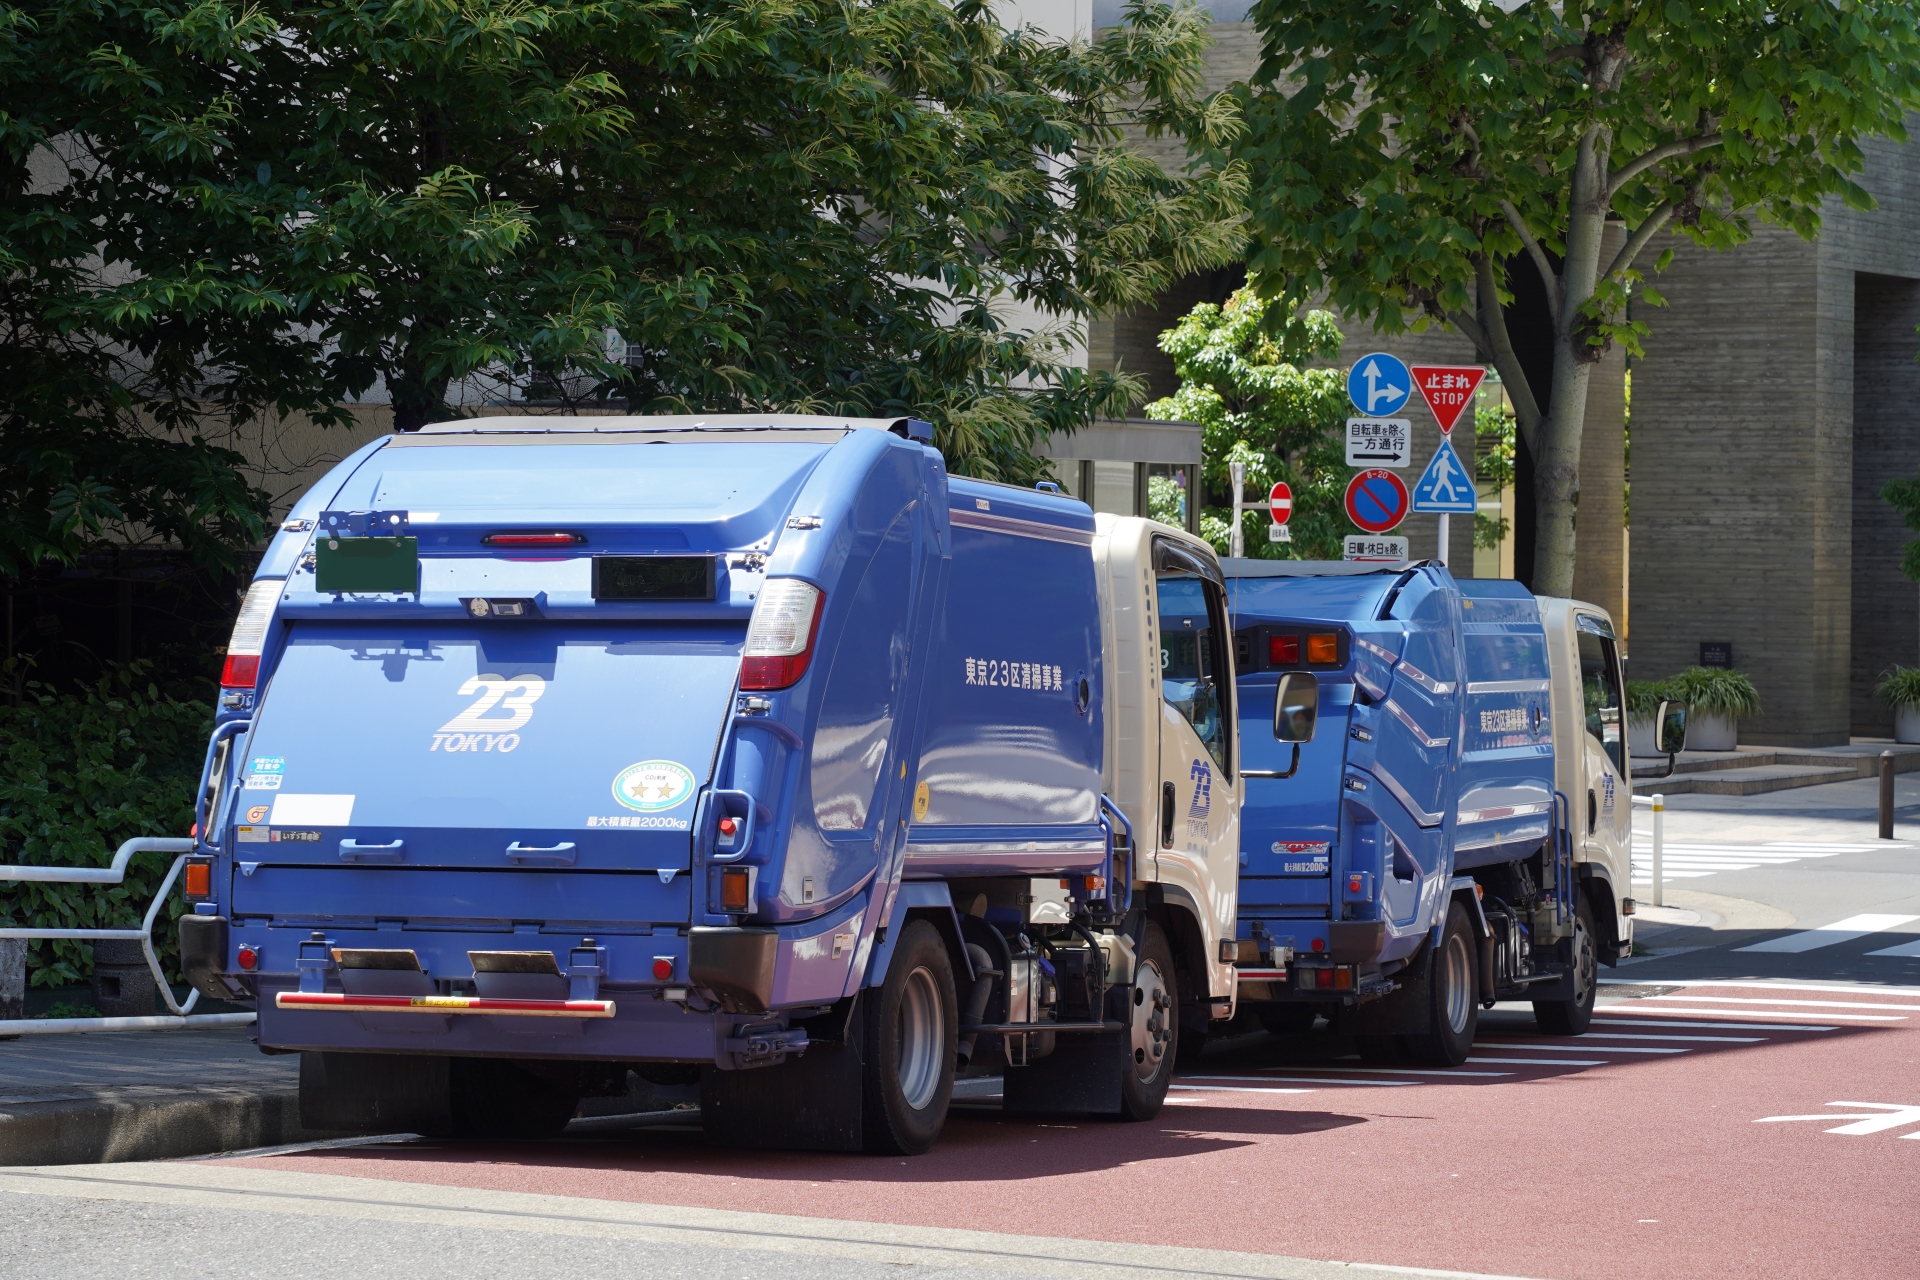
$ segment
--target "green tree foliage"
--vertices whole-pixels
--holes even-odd
[[[1223,554],[1228,552],[1233,500],[1230,463],[1245,463],[1250,509],[1243,517],[1243,544],[1249,557],[1283,559],[1340,559],[1346,527],[1342,495],[1352,472],[1346,467],[1338,433],[1347,413],[1343,376],[1333,368],[1302,368],[1309,359],[1336,359],[1342,337],[1331,315],[1287,304],[1269,305],[1244,288],[1223,305],[1201,304],[1159,338],[1160,349],[1173,357],[1181,383],[1174,395],[1145,406],[1149,418],[1198,422],[1203,427],[1205,464],[1200,532]],[[1265,496],[1276,481],[1290,484],[1294,500],[1291,543],[1269,543]]]
[[[1827,198],[1865,209],[1872,200],[1850,177],[1863,167],[1862,137],[1905,139],[1904,114],[1920,105],[1920,8],[1905,0],[1375,0],[1258,0],[1249,17],[1264,33],[1264,60],[1245,99],[1247,130],[1229,153],[1250,166],[1254,279],[1268,296],[1325,297],[1340,311],[1391,332],[1445,322],[1468,335],[1505,381],[1534,470],[1537,518],[1534,589],[1553,596],[1571,594],[1583,414],[1591,368],[1615,342],[1637,353],[1646,327],[1625,314],[1630,287],[1657,306],[1660,296],[1642,283],[1644,254],[1668,230],[1720,250],[1746,241],[1756,217],[1812,237]],[[1548,295],[1554,350],[1551,402],[1531,387],[1507,337],[1510,270],[1537,271]],[[1626,236],[1608,239],[1609,221],[1625,224]]]
[[[1497,491],[1513,487],[1516,431],[1515,418],[1500,404],[1483,401],[1476,404],[1474,412],[1476,481],[1494,486]],[[1508,535],[1510,523],[1505,516],[1491,517],[1476,512],[1474,519],[1474,541],[1476,547],[1490,550],[1498,548]]]
[[[98,868],[119,844],[136,836],[186,836],[194,821],[194,796],[213,719],[211,701],[173,698],[151,683],[142,664],[112,670],[93,685],[68,693],[29,681],[17,706],[0,703],[0,863]],[[171,862],[171,855],[139,854],[130,863],[124,881],[116,886],[24,882],[0,883],[0,923],[60,928],[126,928],[138,925]],[[90,973],[89,944],[72,940],[42,940],[29,948],[29,982],[43,987],[79,982]],[[177,971],[177,939],[172,924],[182,909],[178,890],[156,923],[155,945],[169,971]]]
[[[1035,437],[1126,408],[1136,383],[1060,367],[1062,344],[1089,314],[1144,302],[1176,277],[1239,253],[1237,169],[1171,176],[1121,142],[1126,127],[1223,147],[1238,117],[1198,95],[1205,17],[1144,1],[1108,40],[1070,44],[1003,27],[983,0],[261,0],[18,0],[0,6],[0,486],[0,572],[77,550],[116,523],[174,538],[209,556],[258,540],[264,501],[237,478],[235,459],[194,436],[206,422],[299,412],[338,422],[351,398],[384,387],[401,430],[447,415],[450,385],[473,376],[554,388],[574,406],[616,396],[643,410],[771,408],[933,417],[955,471],[1026,480]],[[1008,325],[1015,303],[1049,318],[1052,328]]]
[[[1910,529],[1920,530],[1920,478],[1904,477],[1889,482],[1881,489],[1881,497],[1899,512]],[[1920,582],[1920,538],[1906,542],[1901,561],[1901,572],[1910,580]]]

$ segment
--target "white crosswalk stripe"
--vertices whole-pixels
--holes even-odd
[[[1662,854],[1662,878],[1667,881],[1700,878],[1720,872],[1749,870],[1759,867],[1783,866],[1806,859],[1831,857],[1842,854],[1908,848],[1912,845],[1796,842],[1785,841],[1754,844],[1664,842]],[[1632,848],[1632,872],[1635,885],[1652,885],[1652,848],[1650,839],[1637,833]]]
[[[1801,931],[1736,949],[1740,952],[1797,954],[1860,938],[1920,919],[1920,916],[1908,914],[1870,914],[1853,916],[1829,925]]]

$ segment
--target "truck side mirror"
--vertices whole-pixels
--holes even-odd
[[[1293,672],[1281,676],[1277,686],[1273,731],[1276,741],[1298,745],[1313,740],[1317,722],[1318,690],[1317,677],[1311,673]]]
[[[1688,706],[1684,703],[1662,701],[1658,707],[1655,725],[1655,748],[1658,753],[1675,754],[1685,749]]]

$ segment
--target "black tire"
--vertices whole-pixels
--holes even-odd
[[[1266,1004],[1257,1010],[1257,1018],[1266,1031],[1275,1036],[1304,1034],[1311,1031],[1317,1019],[1318,1011],[1314,1005],[1301,1003]]]
[[[1467,910],[1456,900],[1449,907],[1439,946],[1429,962],[1425,985],[1429,1002],[1429,1031],[1399,1037],[1407,1058],[1416,1064],[1451,1067],[1463,1064],[1471,1052],[1479,1010],[1477,943]]]
[[[1128,1057],[1121,1074],[1121,1118],[1138,1122],[1154,1118],[1163,1105],[1183,1045],[1178,1017],[1179,995],[1170,944],[1158,924],[1148,920],[1143,931],[1132,987],[1127,999],[1130,1031],[1125,1040]]]
[[[1589,1029],[1597,996],[1598,955],[1591,910],[1583,893],[1576,908],[1571,950],[1573,966],[1574,999],[1566,1001],[1534,1001],[1533,1006],[1537,1028],[1544,1034],[1568,1036],[1582,1035]]]
[[[884,984],[868,993],[864,1014],[863,1091],[864,1145],[875,1154],[918,1155],[930,1149],[942,1131],[952,1094],[957,1048],[958,1016],[952,963],[938,930],[925,920],[909,921],[895,949]]]
[[[528,1072],[509,1060],[454,1058],[449,1061],[449,1123],[446,1129],[431,1136],[471,1139],[536,1139],[560,1136],[578,1107],[578,1095]]]

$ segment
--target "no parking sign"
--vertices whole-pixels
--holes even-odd
[[[1406,486],[1394,472],[1382,469],[1370,469],[1357,473],[1350,482],[1345,493],[1345,507],[1350,520],[1359,528],[1370,534],[1385,533],[1400,525],[1409,511],[1410,496]]]

